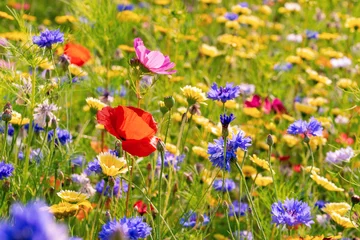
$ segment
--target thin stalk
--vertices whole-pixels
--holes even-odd
[[[8,130],[9,123],[7,120],[5,123],[4,139],[4,144],[2,152],[2,155],[0,156],[4,157],[5,162],[6,160],[6,159],[5,155],[7,142]]]
[[[166,144],[167,140],[168,132],[170,124],[171,116],[171,108],[168,113],[168,119],[165,135],[164,144]]]
[[[279,197],[278,199],[277,189],[276,180],[275,182],[274,174],[271,163],[271,157],[272,149],[272,145],[269,145],[269,149],[268,160],[269,165],[272,179],[274,184],[275,197],[275,201],[278,201]]]
[[[262,239],[266,240],[268,239],[266,236],[261,223],[260,220],[259,216],[256,209],[253,201],[251,196],[247,185],[245,181],[245,177],[243,172],[241,168],[237,162],[235,162],[235,164],[244,182],[245,189],[247,196],[249,202],[254,213],[256,222],[259,229],[260,230],[263,237]]]
[[[187,118],[187,114],[189,110],[190,106],[189,105],[186,111],[183,116],[181,124],[180,129],[178,136],[179,136],[178,139],[176,147],[177,147],[177,150],[179,150],[182,137],[185,125]]]
[[[129,217],[128,207],[130,195],[131,195],[132,181],[133,176],[134,160],[132,156],[131,158],[131,165],[129,181],[128,189],[126,197],[126,201],[125,206],[126,207],[125,212],[126,216]]]
[[[312,164],[310,169],[310,173],[307,178],[304,184],[305,184],[304,187],[304,191],[308,190],[307,189],[307,184],[310,179],[310,175],[311,176],[314,165],[314,157],[313,152],[308,142],[306,142],[306,144],[310,153],[312,161]],[[308,199],[309,196],[308,193],[307,195],[306,193]]]
[[[101,212],[103,208],[102,207],[99,211],[100,204],[101,206],[102,199],[107,187],[107,181],[105,181],[103,190],[102,191],[97,204],[96,206],[98,210],[98,211],[95,212],[95,216],[94,216],[92,225],[90,234],[90,238],[94,237],[93,236],[95,225],[95,223],[98,223],[98,217],[100,210]]]
[[[161,165],[159,178],[158,193],[158,207],[159,215],[161,215],[161,195],[162,179],[164,164],[164,151],[162,151],[160,152],[161,156]],[[157,219],[157,239],[161,239],[161,220],[159,216]]]

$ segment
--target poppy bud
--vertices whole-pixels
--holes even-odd
[[[11,121],[12,117],[12,112],[11,110],[6,108],[5,110],[4,108],[4,111],[2,115],[2,119],[4,122],[8,122]]]
[[[10,181],[6,180],[7,181],[4,181],[2,188],[4,192],[8,192],[10,188]]]
[[[204,168],[204,165],[200,163],[197,163],[195,166],[197,173],[199,173],[199,175]]]
[[[192,183],[193,181],[192,173],[190,172],[191,173],[186,173],[185,171],[184,175],[186,179],[186,180],[188,183]]]
[[[159,139],[157,143],[156,147],[159,152],[164,152],[165,150],[165,146],[164,142],[163,142]]]
[[[194,114],[199,115],[201,115],[200,106],[197,102],[196,104],[194,104],[190,107],[189,111],[191,114],[192,115],[196,115]]]
[[[112,220],[111,215],[109,211],[106,211],[105,215],[106,217],[106,222],[111,221]]]
[[[171,96],[167,96],[169,97],[164,97],[164,101],[165,105],[168,109],[170,109],[174,106],[175,102],[175,99]]]
[[[146,169],[149,171],[151,171],[152,167],[151,163],[148,163]]]
[[[266,143],[270,146],[272,146],[274,142],[273,141],[272,135],[270,134],[268,134],[266,141]]]

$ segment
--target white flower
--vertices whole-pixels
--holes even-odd
[[[46,127],[46,120],[48,117],[49,125],[53,120],[57,121],[57,119],[53,112],[58,110],[58,107],[54,104],[49,104],[49,102],[47,98],[43,103],[37,105],[37,106],[34,110],[34,123],[39,125],[41,127]]]
[[[298,34],[290,34],[286,37],[287,41],[293,42],[300,43],[304,40],[303,39],[302,35]]]
[[[332,58],[330,61],[331,64],[333,68],[344,68],[350,66],[351,66],[352,62],[351,59],[350,59],[346,57],[341,57],[343,58],[337,58],[339,59]]]
[[[286,2],[284,6],[286,10],[293,12],[299,12],[301,11],[301,7],[298,3],[292,2]]]
[[[335,119],[335,123],[344,125],[349,123],[349,118],[345,117],[347,116],[338,115]]]
[[[317,216],[316,214],[316,220],[319,224],[324,226],[324,224],[325,226],[328,221],[329,223],[330,216],[329,218],[328,214],[321,214],[323,215],[318,214]]]
[[[20,78],[21,84],[17,84],[13,83],[13,85],[18,91],[18,97],[16,101],[16,103],[20,105],[23,104],[24,104],[24,98],[26,98],[26,96],[31,94],[32,90],[32,86],[31,79],[29,78],[22,77]]]

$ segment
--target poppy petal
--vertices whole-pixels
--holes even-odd
[[[104,125],[105,129],[111,134],[116,137],[116,138],[121,139],[121,135],[119,133],[116,128],[116,124],[113,123],[113,120],[119,119],[117,120],[122,121],[123,119],[123,114],[121,114],[118,116],[114,116],[114,109],[110,107],[104,107],[102,110],[98,111],[97,115],[97,119],[98,123]]]
[[[122,146],[123,150],[134,156],[141,157],[145,157],[156,151],[156,147],[158,140],[158,138],[154,136],[155,137],[150,138],[146,138],[139,140],[127,140],[122,142]]]
[[[154,131],[154,133],[156,133],[158,128],[157,129],[157,124],[154,119],[152,115],[149,113],[138,108],[133,107],[129,107],[127,108],[131,109],[149,125],[149,127],[153,129]]]

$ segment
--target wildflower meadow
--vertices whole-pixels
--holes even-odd
[[[0,0],[0,240],[135,240],[140,239],[163,240],[341,240],[360,239],[360,2],[356,0],[266,0],[260,1],[208,0]]]

